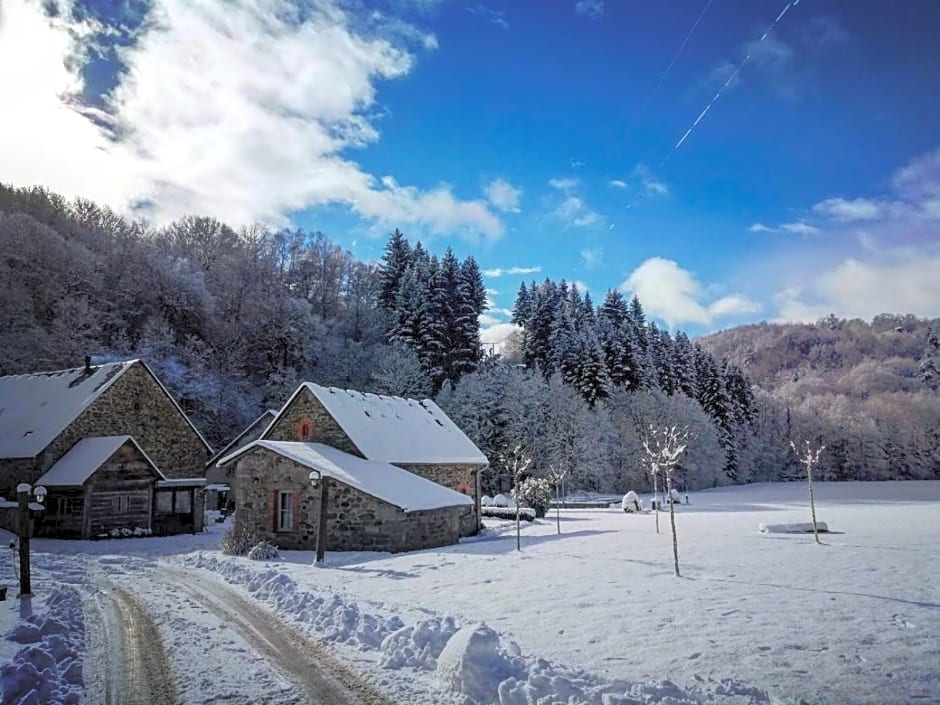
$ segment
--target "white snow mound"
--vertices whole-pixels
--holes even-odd
[[[636,492],[630,491],[624,495],[621,503],[621,507],[624,512],[631,513],[641,512],[643,507],[642,502]]]
[[[813,524],[809,522],[804,523],[774,524],[761,523],[758,528],[761,533],[814,533]],[[828,525],[824,522],[817,522],[817,532],[828,532]]]

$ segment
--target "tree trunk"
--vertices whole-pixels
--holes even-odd
[[[521,551],[521,539],[520,516],[520,508],[519,503],[520,502],[516,501],[516,529],[517,547],[517,551]]]
[[[556,487],[556,509],[557,531],[559,535],[561,534],[560,517],[561,488],[560,482]]]
[[[667,478],[667,493],[670,498],[669,504],[670,508],[670,517],[672,534],[674,557],[674,563],[675,573],[677,577],[681,577],[680,575],[678,555],[677,538],[674,510],[674,504],[671,499],[671,492],[672,488],[671,479]]]
[[[813,484],[812,463],[807,463],[808,482],[811,507],[811,511],[814,534],[815,540],[817,544],[821,543],[818,535],[817,522],[815,510]]]
[[[656,506],[655,509],[655,519],[656,533],[659,534],[660,533],[659,524],[659,503],[658,494],[657,477],[654,473],[653,479],[654,489],[654,496],[653,501]]]

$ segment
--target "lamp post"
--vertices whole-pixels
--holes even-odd
[[[309,479],[313,490],[319,488],[320,501],[319,505],[315,563],[320,564],[324,563],[327,540],[327,512],[329,488],[329,478],[323,476],[321,472],[317,470],[312,470],[309,474]]]
[[[29,501],[31,492],[33,492],[36,500],[40,506],[40,510],[44,509],[44,503],[47,492],[45,488],[41,486],[33,488],[27,483],[22,483],[17,486],[18,506],[18,518],[20,578],[20,596],[31,596],[30,536],[31,532],[31,522]]]

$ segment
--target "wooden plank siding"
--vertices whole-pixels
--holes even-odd
[[[102,464],[85,484],[86,501],[85,505],[86,537],[92,537],[105,533],[114,528],[147,529],[151,527],[153,486],[155,473],[149,464],[131,444],[126,444],[108,460]]]

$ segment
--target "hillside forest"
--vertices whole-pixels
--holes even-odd
[[[235,229],[213,218],[188,216],[162,228],[126,218],[86,200],[69,201],[42,188],[0,188],[0,375],[80,366],[86,354],[101,359],[140,357],[150,364],[212,444],[219,448],[266,408],[278,408],[302,380],[364,391],[435,399],[492,460],[483,488],[491,493],[509,488],[511,458],[521,447],[533,457],[532,474],[567,472],[567,486],[587,491],[620,492],[649,486],[641,439],[651,423],[689,426],[692,440],[680,466],[680,483],[692,489],[727,483],[793,479],[801,473],[788,441],[806,439],[827,445],[819,470],[825,480],[940,478],[940,321],[886,314],[869,323],[830,317],[814,324],[745,326],[695,340],[649,321],[640,301],[610,290],[599,304],[565,280],[521,283],[512,315],[518,328],[498,356],[483,352],[478,321],[488,306],[483,276],[473,256],[460,261],[450,249],[436,253],[396,231],[390,235],[381,262],[361,262],[322,233],[257,225]]]

